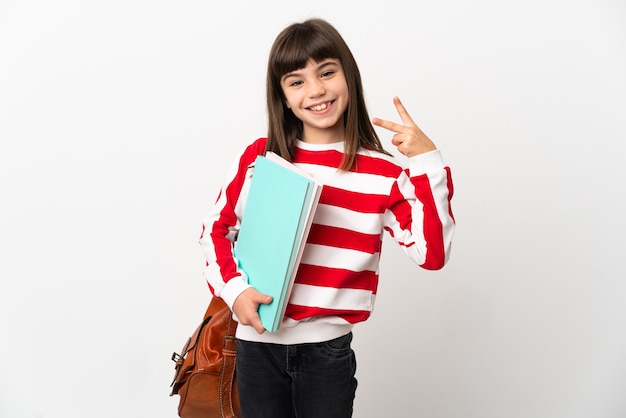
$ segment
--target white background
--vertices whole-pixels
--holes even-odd
[[[0,416],[4,418],[46,418],[175,417],[179,397],[168,397],[173,370],[170,354],[179,350],[202,316],[210,296],[201,273],[203,260],[198,241],[202,219],[214,201],[228,165],[238,150],[265,133],[265,64],[273,38],[289,23],[309,17],[325,17],[341,31],[359,62],[371,116],[397,120],[391,97],[399,95],[418,124],[437,143],[453,173],[456,189],[453,206],[458,225],[450,263],[439,273],[416,269],[390,241],[385,241],[378,301],[373,318],[355,328],[359,386],[354,417],[497,418],[623,418],[626,414],[626,292],[624,199],[626,120],[626,5],[622,0],[432,1],[209,2],[196,0],[0,1]],[[390,150],[390,133],[379,132]]]

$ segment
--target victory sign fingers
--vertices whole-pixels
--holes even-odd
[[[395,133],[391,141],[393,145],[397,147],[398,151],[409,157],[410,157],[437,149],[435,145],[421,130],[413,120],[404,106],[398,97],[394,97],[393,101],[402,123],[398,123],[391,121],[375,118],[371,121],[374,125],[379,126]]]

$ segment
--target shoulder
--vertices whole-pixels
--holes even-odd
[[[263,137],[257,139],[251,143],[247,146],[244,152],[255,156],[264,154],[267,142],[267,138]]]
[[[265,152],[265,146],[266,142],[267,142],[265,138],[258,138],[256,140],[241,148],[235,158],[231,166],[231,171],[242,173],[246,173],[250,166],[255,162],[258,155],[263,155]]]
[[[382,175],[386,177],[398,177],[406,168],[394,155],[388,155],[378,151],[362,147],[357,151],[357,163],[360,168],[359,171],[364,170],[373,174]]]
[[[245,147],[241,154],[241,159],[242,164],[249,164],[255,161],[257,156],[265,154],[265,150],[267,139],[263,137],[257,139]]]

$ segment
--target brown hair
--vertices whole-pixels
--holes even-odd
[[[285,28],[277,37],[271,49],[268,62],[267,80],[268,139],[266,150],[276,153],[289,161],[293,158],[296,140],[302,133],[302,122],[287,108],[280,81],[282,76],[292,71],[304,68],[309,59],[319,62],[328,58],[338,59],[343,67],[349,94],[348,106],[344,114],[345,133],[343,158],[339,169],[350,171],[354,168],[357,149],[361,146],[387,154],[371,124],[365,103],[360,73],[356,62],[349,48],[337,30],[323,19],[310,19],[300,23],[295,23]]]

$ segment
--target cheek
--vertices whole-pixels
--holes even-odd
[[[294,102],[294,98],[293,95],[288,94],[288,93],[282,85],[281,86],[281,97],[282,95],[284,105],[289,109],[291,109]]]
[[[291,106],[290,101],[288,96],[283,93],[283,98],[284,96],[283,102],[285,106],[289,109],[291,109]]]

